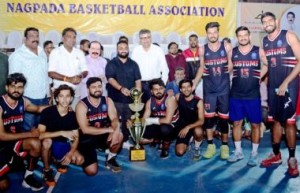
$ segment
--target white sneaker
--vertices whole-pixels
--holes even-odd
[[[124,142],[123,143],[122,148],[124,149],[128,149],[129,151],[130,147],[133,147],[133,143],[132,145],[128,140]]]
[[[244,156],[242,152],[234,152],[232,155],[231,154],[227,160],[229,162],[236,162],[244,158]]]

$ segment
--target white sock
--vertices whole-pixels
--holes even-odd
[[[33,174],[33,171],[26,170],[25,174],[25,178],[29,175]]]
[[[202,142],[202,140],[200,141],[196,141],[195,139],[195,149],[199,149],[200,146]]]
[[[241,142],[242,141],[236,141],[234,142],[235,146],[235,149],[236,153],[242,153]]]
[[[253,156],[257,155],[257,149],[258,151],[259,144],[253,143],[252,144],[252,154]]]
[[[110,160],[111,158],[116,156],[116,153],[113,153],[109,151],[107,160]]]

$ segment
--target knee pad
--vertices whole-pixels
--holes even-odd
[[[218,123],[217,127],[220,128],[221,133],[224,134],[228,134],[229,130],[229,127],[228,120],[222,119],[220,118],[218,122]]]
[[[209,129],[213,128],[216,122],[216,121],[215,117],[211,117],[213,118],[206,118],[205,121],[205,129]]]

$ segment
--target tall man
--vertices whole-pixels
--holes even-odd
[[[37,129],[33,129],[29,132],[23,132],[24,111],[28,111],[37,113],[42,111],[44,107],[34,105],[27,99],[23,97],[24,87],[26,83],[26,80],[22,73],[13,73],[8,76],[5,87],[6,91],[6,94],[1,96],[0,101],[0,172],[0,192],[1,192],[9,188],[9,180],[7,174],[17,158],[18,156],[23,158],[29,153],[29,164],[26,170],[23,182],[22,183],[23,187],[30,188],[34,191],[41,190],[43,187],[41,183],[34,178],[33,172],[41,152],[41,146],[38,138],[40,134]]]
[[[289,153],[288,164],[288,172],[291,176],[295,176],[299,175],[297,161],[295,157],[296,142],[295,111],[299,85],[300,59],[300,45],[299,40],[293,32],[279,29],[277,20],[274,14],[270,12],[266,12],[261,15],[261,20],[263,27],[267,34],[267,36],[263,38],[263,49],[265,50],[268,61],[268,72],[269,76],[268,85],[268,97],[269,115],[268,119],[274,121],[272,129],[272,143],[273,153],[266,159],[261,162],[261,166],[269,166],[273,164],[277,164],[282,162],[280,150],[280,144],[282,136],[282,128],[285,128],[286,138]]]
[[[128,104],[133,102],[130,96],[130,89],[135,88],[141,91],[141,76],[139,68],[136,62],[132,60],[132,59],[128,57],[129,53],[128,41],[119,41],[117,44],[117,57],[113,58],[108,64],[106,68],[106,76],[108,80],[108,96],[113,100],[120,117],[121,117],[122,126],[121,127],[124,138],[124,143],[122,147],[129,148],[129,141],[128,143],[129,132],[126,126],[127,119],[128,120],[132,114]]]
[[[142,100],[144,103],[150,98],[151,94],[149,87],[150,81],[154,79],[160,78],[163,80],[164,84],[166,84],[168,80],[169,69],[168,68],[163,50],[158,46],[152,44],[151,32],[147,29],[143,29],[139,31],[140,44],[142,45],[139,45],[133,49],[132,55],[132,59],[137,62],[139,66],[142,78],[142,91],[143,93]]]
[[[48,66],[47,59],[44,54],[43,48],[39,47],[39,30],[36,28],[30,27],[25,29],[24,34],[24,44],[12,54],[9,58],[9,74],[16,73],[21,73],[26,77],[27,81],[24,92],[24,96],[34,104],[37,105],[44,105],[48,104],[48,99],[50,88],[49,84],[48,71]],[[26,112],[24,120],[24,129],[27,131],[31,130],[33,127],[37,127],[39,120],[39,115]]]
[[[185,153],[189,144],[191,138],[194,137],[195,147],[193,159],[198,161],[200,158],[200,146],[203,137],[202,126],[204,122],[204,114],[203,101],[192,93],[192,88],[193,84],[191,80],[185,79],[180,81],[179,85],[180,89],[180,94],[176,95],[176,98],[178,102],[178,107],[180,116],[176,126],[179,130],[176,142],[176,155],[181,156]]]
[[[122,146],[123,137],[122,133],[120,129],[120,125],[116,109],[113,102],[110,98],[102,96],[102,83],[100,77],[92,77],[87,80],[86,85],[88,89],[89,95],[78,103],[76,107],[76,114],[77,120],[79,124],[80,129],[79,136],[79,151],[84,157],[84,162],[82,165],[83,169],[86,174],[91,176],[97,174],[98,170],[98,164],[96,148],[104,149],[108,149],[109,151],[106,159],[105,166],[110,169],[114,172],[120,172],[121,168],[116,160],[116,156]]]
[[[261,63],[267,66],[267,61],[266,56],[262,48],[250,44],[250,32],[248,28],[243,26],[237,28],[235,32],[239,45],[233,49],[232,54],[233,71],[232,86],[230,91],[229,112],[230,118],[233,123],[233,138],[235,146],[235,152],[228,158],[228,162],[235,162],[244,158],[241,145],[242,129],[243,121],[245,117],[251,124],[252,151],[247,165],[254,166],[258,165],[257,156],[257,151],[260,139],[260,126],[262,119],[262,115],[260,95],[260,84],[259,86],[260,79]]]
[[[228,139],[228,121],[229,117],[228,113],[229,93],[230,85],[229,72],[232,68],[231,57],[231,53],[232,49],[230,44],[225,43],[219,41],[219,22],[210,22],[205,27],[207,35],[208,43],[200,48],[201,58],[200,68],[197,73],[195,80],[195,84],[197,84],[203,75],[204,104],[205,110],[205,123],[206,131],[207,135],[208,145],[207,149],[203,156],[208,159],[213,157],[216,153],[216,147],[213,141],[213,128],[217,121],[215,116],[219,117],[218,121],[218,125],[221,130],[222,145],[221,148],[221,158],[226,160],[229,156]]]
[[[53,86],[56,90],[60,84],[66,84],[72,87],[75,91],[75,95],[71,105],[74,110],[76,105],[80,99],[80,86],[81,80],[87,76],[88,70],[86,64],[86,60],[82,51],[74,47],[76,42],[76,31],[72,28],[65,28],[62,33],[63,45],[53,50],[50,55],[49,62],[49,66],[48,73],[51,78],[53,78]]]
[[[174,123],[178,120],[179,114],[177,108],[177,104],[176,100],[174,96],[168,96],[166,93],[165,86],[164,82],[160,79],[155,79],[150,82],[150,87],[152,95],[150,99],[147,101],[143,118],[147,126],[143,137],[147,140],[144,141],[156,143],[162,139],[162,150],[160,156],[163,159],[168,157],[169,153],[169,147],[171,142],[173,129],[174,129]]]

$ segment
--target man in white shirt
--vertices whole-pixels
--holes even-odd
[[[9,74],[17,73],[21,73],[26,77],[27,81],[24,92],[24,96],[30,100],[30,102],[36,105],[47,105],[48,103],[47,95],[49,94],[50,89],[49,85],[48,72],[48,68],[47,59],[42,48],[38,46],[39,44],[39,29],[32,27],[27,27],[24,32],[24,44],[13,53],[9,58]],[[37,126],[39,122],[39,115],[30,113],[25,113],[24,124],[24,130],[28,131]]]
[[[150,81],[154,79],[161,78],[165,84],[167,83],[168,79],[168,75],[169,71],[168,67],[163,50],[158,46],[152,44],[151,34],[150,30],[146,29],[143,29],[139,31],[140,45],[136,46],[133,50],[132,55],[132,59],[137,62],[139,66],[142,78],[142,93],[143,91],[142,101],[145,102],[150,98],[151,94],[149,86]]]
[[[87,76],[88,72],[88,68],[87,68],[85,56],[81,50],[74,47],[76,42],[76,31],[72,28],[65,28],[62,33],[62,37],[63,45],[53,50],[50,55],[49,60],[49,66],[48,73],[51,78],[53,78],[53,85],[54,89],[58,88],[61,84],[66,84],[72,87],[75,91],[75,95],[73,101],[71,105],[74,110],[76,105],[80,99],[80,84],[83,78]]]

